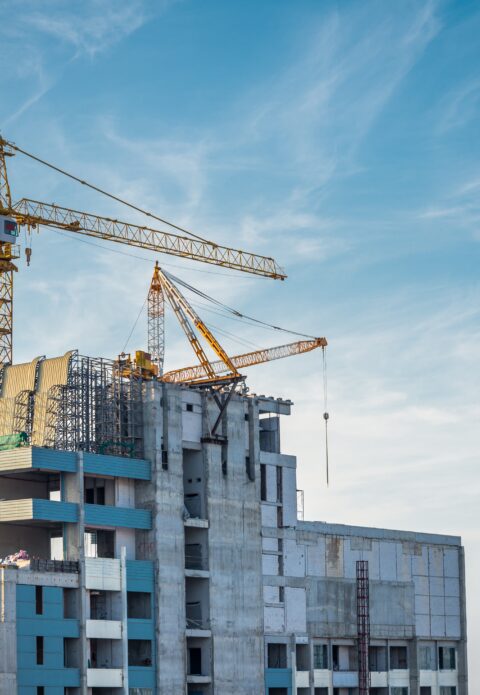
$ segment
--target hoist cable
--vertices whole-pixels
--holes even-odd
[[[324,411],[323,416],[325,423],[325,445],[326,467],[326,480],[327,488],[329,485],[329,460],[328,437],[328,425],[329,415],[328,411],[327,390],[327,364],[326,351],[325,347],[322,347],[323,378]]]
[[[203,298],[226,310],[237,317],[245,319],[272,329],[304,338],[315,339],[316,336],[305,334],[280,327],[244,314],[213,298],[177,277],[164,271],[166,276],[171,280]]]
[[[16,145],[9,142],[0,140],[0,142],[6,144],[14,150],[51,169],[107,197],[149,217],[169,226],[170,227],[195,238],[200,241],[217,246],[214,242],[208,240],[184,228],[141,208],[82,179],[24,150]]]

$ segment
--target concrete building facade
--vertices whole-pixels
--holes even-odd
[[[142,392],[142,457],[131,457],[39,446],[0,451],[0,557],[25,549],[31,560],[13,565],[0,564],[0,693],[24,695],[116,695],[353,695],[358,694],[356,561],[368,561],[370,597],[370,694],[375,695],[467,695],[466,630],[463,550],[460,538],[355,527],[297,520],[296,458],[280,451],[280,419],[290,414],[290,401],[235,393],[222,411],[222,397],[208,391],[145,381]]]

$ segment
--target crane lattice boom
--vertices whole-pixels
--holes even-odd
[[[249,253],[236,249],[217,245],[212,242],[200,240],[136,225],[92,214],[24,198],[15,204],[12,211],[20,224],[50,226],[76,233],[138,247],[149,250],[187,258],[276,279],[283,279],[287,276],[272,258]]]
[[[302,353],[308,352],[317,348],[327,346],[327,340],[324,338],[315,338],[315,339],[299,341],[276,347],[250,352],[229,358],[236,370]],[[207,370],[201,365],[170,371],[163,375],[162,381],[180,383],[187,382],[192,383],[205,381],[208,377]],[[223,361],[210,362],[210,366],[216,376],[220,376],[229,370]]]

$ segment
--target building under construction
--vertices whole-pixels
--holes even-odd
[[[0,692],[24,695],[91,693],[222,695],[347,695],[467,695],[464,565],[460,538],[298,520],[295,457],[281,452],[280,419],[290,414],[291,402],[237,392],[227,395],[201,388],[124,376],[114,363],[70,353],[58,359],[39,359],[2,370],[1,432],[19,438],[0,454],[0,557],[7,558],[0,570]],[[28,434],[28,446],[19,433]]]
[[[241,368],[326,346],[326,339],[307,336],[297,343],[230,357],[180,292],[172,277],[156,266],[148,297],[149,353],[123,354],[116,360],[86,357],[73,350],[58,358],[39,357],[24,365],[13,362],[13,285],[19,228],[49,227],[277,279],[287,277],[272,259],[217,245],[150,214],[177,231],[165,232],[27,199],[12,203],[5,159],[19,153],[67,174],[0,138],[0,695],[368,695],[467,695],[464,559],[460,537],[353,527],[299,519],[295,457],[281,451],[280,420],[290,414],[292,402],[248,393]],[[164,372],[164,300],[168,300],[197,357],[199,365]],[[218,360],[210,361],[195,331],[207,342]],[[25,248],[28,264],[32,248]]]

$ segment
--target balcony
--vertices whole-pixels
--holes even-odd
[[[86,621],[86,638],[106,639],[119,640],[122,638],[122,625],[121,621],[111,620],[94,620],[90,619]]]
[[[78,520],[78,508],[76,504],[67,502],[54,501],[45,499],[32,498],[28,499],[5,500],[0,502],[0,522],[6,523],[45,522],[59,522],[76,523]]]
[[[123,688],[123,669],[101,669],[103,668],[95,669],[89,668],[87,671],[87,687],[92,688]]]

